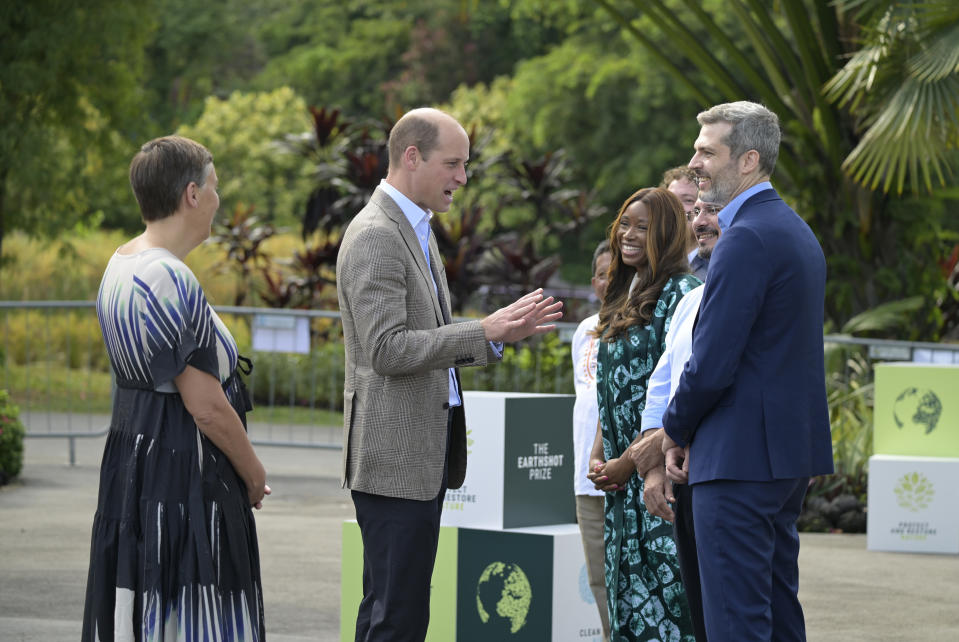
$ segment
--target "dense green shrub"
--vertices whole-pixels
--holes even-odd
[[[562,342],[557,333],[550,333],[515,344],[505,346],[502,362],[483,368],[460,368],[462,388],[466,390],[550,393],[574,393],[570,346]]]
[[[24,309],[0,311],[0,343],[6,347],[8,363],[20,365],[39,362],[52,363],[72,369],[88,369],[100,372],[108,371],[109,363],[94,309],[90,307],[70,310],[58,309]]]
[[[19,419],[19,409],[10,402],[8,393],[0,388],[0,485],[5,484],[21,472],[23,460],[23,442],[25,430]]]
[[[254,366],[253,371],[246,381],[255,404],[282,406],[286,405],[305,406],[341,410],[342,402],[344,352],[342,343],[337,340],[318,340],[309,354],[255,352],[252,356]]]
[[[833,344],[826,348],[826,380],[835,470],[834,474],[817,477],[812,480],[806,495],[804,509],[798,524],[801,531],[827,531],[864,532],[866,525],[865,511],[868,481],[868,461],[873,449],[873,369],[862,346],[844,346]]]
[[[74,300],[93,301],[108,261],[117,248],[128,239],[128,235],[117,231],[92,231],[55,241],[41,241],[16,232],[3,236],[3,260],[0,264],[0,300]],[[185,262],[197,276],[208,300],[214,305],[233,305],[238,287],[235,274],[224,263],[225,253],[222,247],[209,242],[201,245],[187,256]],[[281,257],[292,255],[294,251],[303,247],[303,242],[297,233],[280,233],[264,242],[263,250],[272,256]],[[225,210],[221,210],[219,217],[229,216]]]
[[[281,406],[285,405],[308,406],[342,411],[342,400],[344,355],[343,346],[339,339],[325,339],[316,344],[310,354],[272,353],[253,353],[254,369],[247,382],[255,404]],[[483,368],[460,368],[461,382],[464,390],[533,392],[546,393],[573,393],[570,347],[562,342],[556,334],[549,334],[536,339],[505,347],[502,362]]]

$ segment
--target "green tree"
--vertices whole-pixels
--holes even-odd
[[[416,18],[427,11],[418,3],[401,3],[394,0],[362,0],[354,2],[297,0],[266,0],[263,5],[269,8],[257,30],[267,61],[263,68],[252,81],[253,89],[268,90],[284,84],[290,86],[310,104],[335,106],[348,112],[377,116],[384,112],[384,102],[378,87],[389,79],[400,75],[401,56],[409,43],[409,31]]]
[[[123,141],[116,133],[130,126],[137,114],[139,94],[136,89],[143,62],[143,48],[154,26],[149,16],[149,4],[138,5],[100,0],[77,2],[38,0],[29,2],[10,2],[0,5],[0,123],[0,252],[4,233],[17,228],[33,234],[53,234],[78,221],[88,220],[99,212],[97,184],[101,167],[110,175],[120,149],[128,159]],[[107,189],[112,199],[116,198],[116,189]]]
[[[589,260],[596,243],[605,236],[610,218],[627,196],[640,187],[658,184],[665,169],[687,162],[696,130],[695,117],[697,106],[688,90],[660,68],[639,45],[623,37],[606,21],[591,22],[545,54],[517,62],[513,77],[502,76],[489,83],[458,87],[451,99],[450,110],[464,122],[495,129],[495,136],[488,147],[499,153],[512,152],[531,159],[561,148],[566,151],[568,184],[594,192],[596,201],[605,207],[609,215],[595,219],[578,235],[567,235],[556,240],[563,260],[562,275],[569,281],[583,283],[589,280]],[[503,200],[504,183],[488,181],[478,190],[485,195],[482,202],[490,209]]]
[[[283,87],[270,92],[235,92],[224,100],[211,96],[206,99],[203,112],[195,124],[182,126],[177,133],[201,142],[213,152],[220,185],[221,209],[231,213],[239,206],[253,206],[260,220],[288,225],[296,221],[311,187],[309,176],[310,164],[279,142],[288,135],[304,134],[310,130],[311,124],[305,103],[291,88]]]
[[[407,0],[359,0],[354,2],[298,0],[265,0],[262,23],[255,30],[268,62],[252,83],[255,88],[266,89],[288,83],[311,104],[333,106],[348,113],[371,117],[395,117],[407,107],[444,102],[457,85],[491,81],[499,75],[510,74],[517,60],[541,54],[564,39],[568,26],[582,16],[582,3],[540,3],[496,1],[433,0],[429,2],[411,2]]]
[[[146,118],[141,119],[141,128],[149,127],[150,132],[144,139],[169,133],[177,129],[181,124],[195,120],[203,108],[205,99],[211,95],[225,97],[237,89],[242,89],[262,68],[267,58],[257,35],[257,27],[268,14],[262,3],[245,0],[210,0],[200,3],[189,0],[154,0],[142,11],[157,23],[146,48],[147,73],[142,88],[147,95]]]

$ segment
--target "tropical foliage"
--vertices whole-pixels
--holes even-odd
[[[35,236],[64,237],[97,226],[135,231],[140,221],[125,180],[129,159],[144,140],[179,130],[211,145],[224,183],[222,217],[228,222],[241,210],[261,224],[297,225],[312,192],[327,179],[315,172],[335,159],[292,155],[275,141],[310,132],[309,104],[349,116],[353,123],[389,123],[408,106],[438,103],[458,116],[483,144],[489,171],[477,172],[443,225],[493,239],[496,219],[506,228],[540,215],[537,206],[517,206],[525,191],[510,183],[509,163],[550,163],[561,168],[560,180],[610,212],[638,186],[657,183],[664,170],[688,160],[698,110],[716,102],[746,98],[763,102],[780,114],[786,134],[775,185],[817,232],[829,260],[828,316],[834,327],[882,303],[920,295],[923,301],[901,338],[934,338],[959,331],[956,263],[951,252],[959,241],[952,168],[956,166],[956,7],[946,0],[777,0],[489,0],[358,0],[216,0],[198,5],[181,0],[149,0],[134,7],[101,2],[59,4],[43,0],[3,5],[0,23],[0,233],[21,229]],[[505,248],[523,259],[506,272],[511,276],[554,268],[569,282],[586,283],[591,249],[604,233],[606,219],[594,216],[573,234],[559,229],[537,234],[532,248],[517,243]],[[330,280],[311,281],[337,243],[313,232],[284,266],[274,261],[268,294],[279,302],[297,299],[281,273],[302,269],[299,288]],[[443,250],[460,253],[461,234]]]
[[[862,135],[842,166],[858,181],[872,189],[903,191],[907,178],[913,192],[946,184],[952,177],[948,152],[959,144],[959,4],[950,1],[896,2],[889,0],[838,0],[837,11],[854,16],[860,27],[857,50],[825,86],[827,98],[852,114]]]
[[[270,92],[234,92],[224,100],[211,96],[206,98],[202,112],[194,124],[181,126],[176,134],[202,141],[214,154],[223,211],[232,212],[238,207],[252,207],[260,221],[292,226],[299,220],[302,206],[310,189],[309,166],[300,156],[287,152],[279,142],[285,135],[307,131],[311,125],[305,102],[288,87],[281,87]]]
[[[103,211],[115,207],[124,187],[124,165],[116,173],[112,154],[122,142],[115,129],[133,125],[139,103],[137,85],[144,61],[143,49],[153,21],[149,13],[144,15],[138,6],[103,0],[75,3],[38,0],[29,2],[7,2],[0,5],[0,201],[0,253],[5,233],[18,229],[38,234],[56,235],[65,219],[72,223],[103,217]]]
[[[784,134],[776,180],[781,190],[810,224],[823,245],[829,267],[827,316],[836,322],[904,294],[922,292],[927,296],[913,333],[934,337],[941,322],[936,302],[952,295],[936,264],[947,252],[943,202],[912,191],[901,197],[888,195],[888,188],[923,183],[929,189],[942,188],[949,173],[946,162],[959,139],[955,48],[940,57],[957,38],[954,3],[943,0],[922,3],[860,0],[830,3],[807,0],[785,0],[775,3],[741,0],[703,4],[695,0],[594,0],[677,81],[689,87],[700,107],[727,101],[747,99],[764,103],[781,117]]]

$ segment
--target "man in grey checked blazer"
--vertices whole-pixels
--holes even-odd
[[[438,539],[440,515],[446,489],[462,486],[466,467],[465,422],[457,367],[485,365],[497,359],[503,343],[550,331],[562,305],[536,290],[481,320],[450,324],[449,290],[441,257],[428,223],[433,211],[448,211],[455,191],[466,183],[465,165],[469,155],[469,137],[451,115],[425,107],[404,114],[389,135],[389,174],[346,230],[337,261],[337,288],[346,346],[342,483],[351,490],[364,545],[364,593],[356,624],[356,641],[424,640],[428,628],[430,582]]]

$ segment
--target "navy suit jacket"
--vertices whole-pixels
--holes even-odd
[[[760,191],[746,200],[713,251],[698,320],[694,328],[692,354],[664,416],[665,431],[680,445],[690,444],[690,483],[717,480],[765,481],[833,473],[831,438],[825,387],[823,344],[824,296],[826,269],[823,251],[808,225],[771,189]]]

